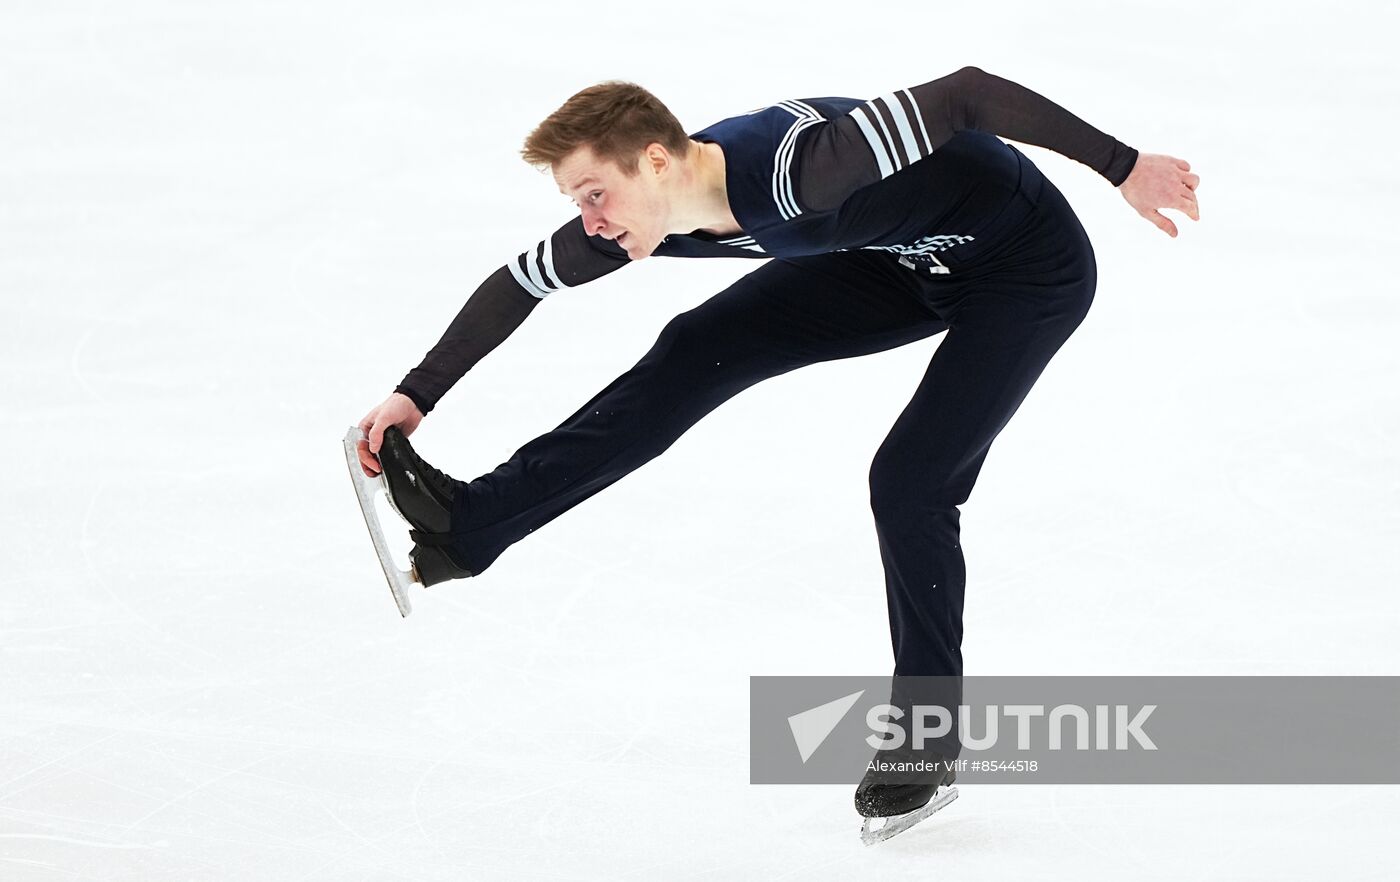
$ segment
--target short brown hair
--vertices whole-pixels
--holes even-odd
[[[610,80],[586,88],[576,93],[535,128],[526,138],[521,153],[525,161],[541,169],[555,164],[581,146],[589,146],[600,159],[611,161],[629,176],[638,174],[635,158],[649,144],[658,141],[674,154],[684,157],[689,149],[689,137],[677,119],[661,101],[641,86],[626,81]]]

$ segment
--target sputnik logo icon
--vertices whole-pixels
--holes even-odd
[[[863,694],[865,690],[861,690],[843,697],[788,717],[788,723],[802,761],[804,765],[810,757],[821,745]]]

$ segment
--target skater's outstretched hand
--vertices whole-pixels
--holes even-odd
[[[1199,175],[1190,173],[1190,163],[1170,156],[1155,154],[1140,154],[1129,176],[1119,187],[1123,196],[1140,215],[1171,236],[1176,237],[1179,233],[1174,223],[1160,213],[1157,209],[1170,208],[1180,211],[1197,222],[1201,218],[1195,191],[1200,181]]]
[[[398,426],[405,436],[411,435],[422,420],[424,416],[410,398],[398,392],[392,394],[382,403],[370,411],[357,425],[366,433],[366,440],[359,441],[358,450],[361,466],[368,477],[377,477],[382,470],[377,457],[383,442],[383,433],[389,426]]]

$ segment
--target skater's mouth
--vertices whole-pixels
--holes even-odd
[[[625,232],[619,234],[616,238],[616,241],[618,244],[622,244],[623,240],[629,233]]]

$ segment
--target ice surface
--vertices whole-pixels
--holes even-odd
[[[1396,179],[1397,13],[1388,5],[1146,4],[708,3],[592,13],[576,4],[9,3],[0,6],[0,320],[6,479],[0,631],[0,880],[859,879],[1394,878],[1395,788],[964,787],[959,803],[878,849],[862,849],[849,788],[748,785],[747,676],[886,673],[890,658],[879,560],[866,497],[867,463],[920,377],[935,342],[780,376],[727,403],[658,460],[510,550],[483,577],[423,592],[405,621],[386,597],[335,443],[424,354],[479,280],[567,220],[573,207],[516,155],[524,134],[578,88],[608,78],[635,79],[661,95],[690,129],[788,96],[877,95],[973,64],[1031,87],[1140,149],[1187,158],[1201,177],[1202,218],[1172,240],[1144,221],[1092,170],[1033,147],[1023,148],[1070,198],[1096,245],[1101,279],[1094,308],[994,447],[962,522],[969,563],[965,655],[969,674],[1400,674],[1400,505]],[[641,355],[664,322],[760,264],[653,259],[551,300],[451,393],[413,438],[425,458],[461,478],[480,474],[559,421]]]

